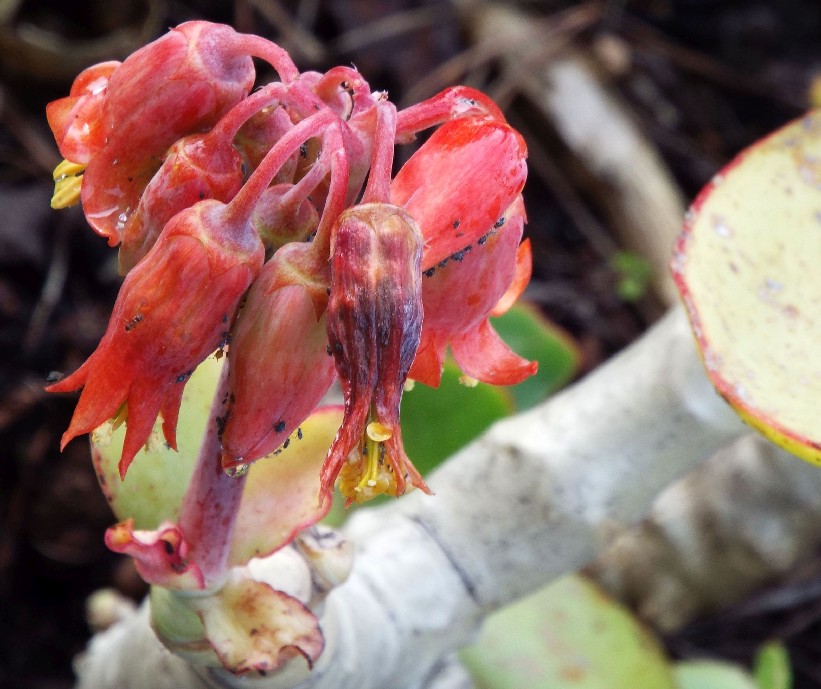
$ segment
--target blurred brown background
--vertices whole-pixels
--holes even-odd
[[[57,444],[73,409],[72,397],[49,397],[41,389],[50,370],[71,371],[92,351],[105,326],[118,286],[114,253],[86,227],[79,209],[56,212],[49,208],[51,170],[59,159],[45,122],[44,105],[67,93],[75,73],[91,63],[124,56],[177,23],[198,17],[226,23],[280,41],[303,70],[354,63],[375,89],[386,89],[399,105],[424,98],[454,82],[470,83],[493,94],[529,140],[532,173],[525,193],[536,262],[530,297],[580,342],[587,371],[635,338],[665,307],[664,278],[645,286],[645,265],[618,260],[618,248],[630,245],[639,256],[665,226],[677,223],[677,198],[688,199],[740,149],[821,100],[821,5],[815,0],[592,0],[585,2],[534,0],[490,6],[527,13],[524,25],[479,3],[411,0],[242,0],[226,1],[120,0],[69,2],[0,0],[0,501],[0,688],[61,689],[72,685],[71,658],[82,649],[90,633],[84,619],[84,600],[91,591],[108,585],[138,599],[145,590],[128,563],[105,551],[101,533],[113,520],[96,485],[85,442],[75,441],[60,455]],[[565,124],[592,114],[587,101],[559,98],[557,63],[579,67],[605,105],[592,115],[606,133],[608,121],[625,117],[641,138],[636,152],[624,152],[621,139],[574,142]],[[790,639],[799,687],[821,686],[821,608],[817,602],[809,618],[806,607],[783,612],[801,620]],[[719,617],[706,621],[711,652],[742,659],[772,631],[770,618],[745,623],[743,632]],[[647,155],[671,175],[661,185],[672,200],[656,216],[637,207],[630,194],[655,193],[659,180],[633,162]],[[664,276],[663,262],[651,257],[649,267]],[[616,155],[616,169],[595,162]],[[692,637],[705,645],[703,624]]]

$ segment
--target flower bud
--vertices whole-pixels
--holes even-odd
[[[288,131],[292,128],[293,124],[286,111],[280,107],[270,107],[262,110],[247,121],[239,130],[234,140],[234,144],[241,155],[246,169],[246,174],[253,173],[272,146]],[[298,163],[299,153],[295,152],[291,157],[282,167],[274,178],[273,183],[286,182],[292,182]]]
[[[285,202],[288,192],[295,188],[293,184],[278,184],[269,188],[262,194],[253,211],[251,222],[262,240],[268,252],[272,253],[286,244],[292,242],[307,242],[316,230],[319,222],[319,214],[310,199],[295,198],[290,204]]]
[[[156,530],[135,530],[132,518],[108,528],[105,535],[106,544],[112,551],[133,557],[137,570],[145,581],[171,589],[198,589],[204,586],[203,576],[198,566],[188,559],[189,547],[184,538],[181,529],[176,524],[167,521],[160,524]]]
[[[179,212],[206,198],[226,202],[230,201],[243,185],[240,154],[229,144],[223,146],[210,135],[196,134],[178,140],[170,149],[160,169],[149,182],[141,196],[136,211],[122,225],[119,265],[121,275],[125,274],[144,257],[153,246],[166,223]]]
[[[403,447],[399,422],[399,407],[404,384],[418,345],[422,326],[421,273],[422,236],[414,220],[403,208],[375,203],[355,207],[342,213],[335,229],[332,251],[331,286],[328,309],[328,338],[345,398],[345,410],[342,424],[330,449],[322,473],[323,494],[329,497],[337,477],[341,477],[340,488],[349,502],[362,502],[381,493],[401,495],[408,482],[428,492],[425,483],[406,455]]]
[[[318,317],[311,298],[304,286],[297,284],[276,287],[280,263],[278,253],[264,268],[249,292],[233,333],[231,350],[229,354],[229,385],[228,418],[222,433],[223,464],[225,468],[251,462],[275,450],[285,442],[317,405],[333,381],[335,373],[333,361],[326,352],[327,340],[324,317]]]

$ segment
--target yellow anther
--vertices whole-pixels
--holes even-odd
[[[53,196],[51,200],[51,208],[58,209],[69,207],[75,205],[79,202],[82,182],[82,176],[85,170],[86,166],[81,164],[71,162],[67,160],[63,160],[54,170],[53,177],[55,184],[55,188]]]
[[[472,377],[463,374],[459,379],[459,383],[468,388],[473,388],[477,386],[479,381]]]
[[[392,429],[384,425],[377,421],[372,421],[367,425],[366,430],[367,436],[372,440],[378,442],[383,442],[389,439],[392,435]]]

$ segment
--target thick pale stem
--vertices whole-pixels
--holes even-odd
[[[197,563],[203,575],[206,588],[218,586],[223,582],[227,571],[227,563],[236,519],[245,483],[245,475],[228,476],[221,466],[221,454],[220,429],[224,425],[225,403],[228,379],[228,365],[224,365],[220,380],[212,405],[196,466],[184,498],[179,522],[185,540],[189,547],[189,559]]]
[[[495,608],[521,596],[565,572],[574,571],[588,562],[623,528],[640,520],[661,490],[748,430],[709,383],[682,309],[673,310],[643,338],[576,385],[530,411],[498,423],[479,441],[453,457],[431,480],[437,498],[415,494],[397,504],[395,510],[423,526],[459,566],[467,588],[483,608]],[[485,503],[500,505],[490,520]]]
[[[536,409],[497,424],[454,457],[429,480],[435,497],[415,493],[383,508],[359,511],[347,532],[358,544],[357,560],[348,582],[330,595],[320,621],[328,644],[308,680],[299,683],[300,689],[372,689],[387,687],[421,688],[433,668],[454,649],[470,641],[485,614],[592,560],[625,527],[645,515],[656,495],[667,485],[743,433],[746,428],[712,388],[704,372],[683,314],[678,309],[630,348],[580,382]],[[294,683],[274,674],[253,684],[266,689],[293,687]],[[122,682],[125,671],[108,683],[84,682],[81,688],[140,687]],[[220,676],[220,684],[248,687],[247,680]],[[120,654],[104,666],[123,661]]]
[[[330,597],[322,628],[342,626],[343,632],[330,638],[311,688],[382,687],[393,676],[406,676],[410,687],[446,652],[467,643],[485,614],[592,560],[625,527],[641,519],[660,490],[747,430],[713,389],[704,372],[684,316],[677,309],[640,341],[572,388],[534,410],[496,424],[487,434],[455,456],[429,479],[434,498],[417,492],[385,508],[359,512],[347,532],[361,546],[350,582]],[[342,677],[341,666],[361,667],[369,658],[381,658],[367,673]],[[361,656],[359,640],[368,636],[368,650]]]
[[[362,203],[388,203],[390,198],[390,187],[394,154],[394,145],[397,123],[397,115],[395,106],[388,101],[380,101],[377,105],[377,117],[371,164],[367,184],[363,194]]]

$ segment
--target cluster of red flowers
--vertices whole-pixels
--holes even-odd
[[[285,51],[269,41],[206,22],[185,23],[121,62],[109,62],[89,68],[76,79],[69,96],[49,104],[48,119],[65,161],[56,172],[58,206],[80,201],[90,226],[118,249],[123,283],[101,345],[77,371],[48,388],[58,393],[84,388],[63,444],[114,417],[126,419],[127,431],[120,467],[123,476],[160,416],[165,440],[173,447],[182,391],[193,369],[215,350],[226,351],[230,377],[219,424],[224,469],[246,464],[275,451],[313,410],[338,375],[345,398],[345,416],[321,474],[325,496],[337,481],[350,501],[380,493],[401,494],[408,484],[427,489],[403,450],[398,419],[400,400],[407,378],[438,386],[447,346],[467,377],[495,384],[513,384],[533,373],[536,366],[507,349],[487,320],[507,308],[523,290],[530,273],[530,244],[521,241],[525,215],[520,193],[526,179],[525,143],[489,98],[471,88],[455,87],[399,113],[384,93],[374,93],[356,70],[341,66],[324,73],[298,71]],[[439,126],[392,179],[393,148],[434,125]],[[281,79],[252,91],[256,77],[253,56],[269,62]]]

